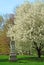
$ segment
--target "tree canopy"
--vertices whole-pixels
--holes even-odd
[[[35,49],[37,45],[38,49],[41,48],[39,47],[43,48],[44,46],[44,4],[42,3],[35,3],[37,4],[33,3],[35,4],[25,3],[16,9],[15,20],[15,25],[10,28],[9,27],[8,35],[11,39],[11,36],[14,36],[16,44],[19,45],[21,45],[21,49],[23,49],[24,48],[25,51],[26,47],[29,51],[30,47],[31,49],[33,44],[35,46]],[[23,47],[23,48],[22,48],[22,47]],[[37,49],[36,49],[36,50],[37,50]]]

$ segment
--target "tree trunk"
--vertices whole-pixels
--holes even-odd
[[[39,49],[37,50],[38,54],[38,58],[41,58],[41,50]]]
[[[31,53],[29,49],[29,51],[29,56]]]

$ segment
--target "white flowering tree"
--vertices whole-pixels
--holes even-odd
[[[44,4],[42,3],[35,3],[37,4],[33,3],[35,4],[24,3],[24,4],[17,8],[16,11],[15,20],[15,24],[12,28],[12,30],[13,31],[9,30],[10,32],[8,33],[13,32],[14,33],[9,35],[13,35],[15,39],[15,41],[19,48],[19,45],[22,51],[23,51],[27,50],[25,51],[30,51],[32,49],[32,45],[34,49],[35,48],[38,54],[38,57],[42,56],[41,55],[41,50],[43,49],[44,45]]]

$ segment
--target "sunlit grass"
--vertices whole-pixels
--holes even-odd
[[[40,60],[38,57],[29,56],[25,55],[21,55],[17,56],[17,61],[15,62],[10,62],[9,59],[8,61],[9,57],[8,55],[0,55],[0,65],[44,65],[44,58],[43,56]]]

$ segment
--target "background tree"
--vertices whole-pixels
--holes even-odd
[[[3,25],[3,21],[4,22],[3,16],[0,15],[0,31]]]
[[[8,14],[10,15],[6,15],[6,17],[4,16],[0,16],[0,54],[9,54],[10,49],[9,48],[10,38],[7,37],[6,34],[9,28],[8,24],[9,25],[13,25],[14,23],[14,14]]]

